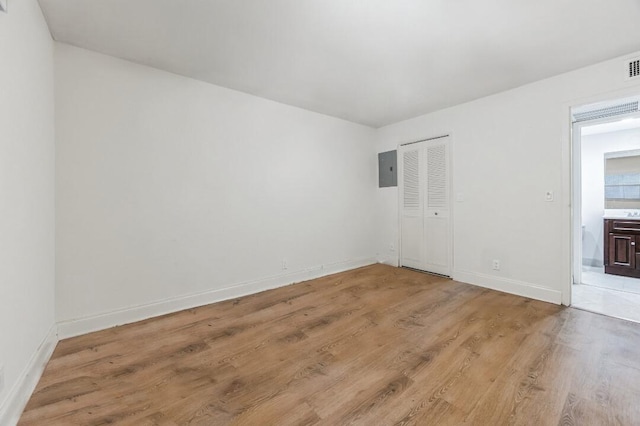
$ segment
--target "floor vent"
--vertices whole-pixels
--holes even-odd
[[[603,108],[587,111],[576,113],[573,114],[574,122],[579,122],[593,120],[627,114],[636,112],[638,111],[639,101],[633,101],[635,102],[630,102]]]
[[[632,79],[639,78],[640,76],[640,58],[635,58],[628,61],[626,66],[627,70],[627,79]]]

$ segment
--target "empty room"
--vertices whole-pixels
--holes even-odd
[[[409,0],[0,0],[0,425],[561,425],[640,425],[640,300],[635,282],[640,275],[640,139],[634,127],[640,117],[640,2],[636,0],[603,1]]]

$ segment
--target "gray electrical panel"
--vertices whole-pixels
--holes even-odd
[[[378,155],[379,183],[379,187],[393,187],[397,186],[397,150],[380,153]]]

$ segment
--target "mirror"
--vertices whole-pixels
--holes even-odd
[[[605,209],[640,209],[640,150],[604,153],[605,165]]]

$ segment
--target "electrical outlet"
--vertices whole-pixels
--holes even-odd
[[[4,380],[4,366],[2,365],[0,365],[0,392],[2,392],[4,388],[5,383]]]
[[[395,246],[392,242],[389,247],[390,251],[395,251]]]
[[[495,270],[500,270],[500,260],[496,259],[495,258],[492,262],[492,269]]]
[[[288,264],[287,259],[283,258],[282,261],[282,268],[283,270],[287,270],[288,268]]]
[[[553,202],[554,200],[554,195],[553,191],[549,190],[550,191],[546,191],[545,196],[545,201],[548,202]]]

